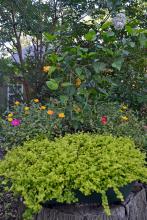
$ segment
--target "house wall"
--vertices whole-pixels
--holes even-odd
[[[7,104],[7,86],[6,85],[4,86],[0,86],[0,112],[2,112],[6,110]]]

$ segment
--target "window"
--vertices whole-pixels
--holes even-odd
[[[18,100],[20,101],[23,100],[23,84],[22,84],[16,83],[18,84],[9,84],[7,88],[7,109],[10,110],[14,104],[15,101]]]

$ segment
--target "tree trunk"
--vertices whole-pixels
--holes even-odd
[[[147,207],[146,190],[143,188],[142,190],[136,193],[131,193],[127,199],[124,203],[120,205],[116,205],[111,207],[111,216],[108,217],[104,212],[103,209],[95,205],[67,205],[59,206],[55,208],[52,209],[48,208],[43,208],[41,212],[36,216],[35,220],[147,220]]]

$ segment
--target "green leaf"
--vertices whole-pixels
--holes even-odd
[[[139,41],[142,48],[147,47],[147,39],[145,35],[144,34],[140,34]]]
[[[126,26],[125,28],[126,30],[130,35],[133,34],[134,31],[131,26],[127,25]]]
[[[107,53],[108,55],[113,56],[114,53],[112,49],[107,48],[103,48],[103,51]]]
[[[111,37],[115,35],[116,34],[112,31],[108,31],[110,32],[105,32],[107,37]]]
[[[109,21],[107,22],[106,22],[102,25],[101,29],[102,27],[102,30],[104,30],[108,28],[109,27],[111,27],[109,26],[113,23]]]
[[[96,38],[96,32],[94,30],[90,30],[86,35],[85,33],[85,39],[88,41],[94,41]]]
[[[65,82],[61,84],[63,88],[64,87],[66,87],[74,85],[73,84],[69,82]]]
[[[94,56],[98,53],[94,52],[91,52],[87,54],[89,55],[87,56],[92,57]]]
[[[46,82],[46,86],[47,85],[49,89],[53,90],[57,90],[58,88],[58,84],[54,79],[50,79],[52,80]]]
[[[48,33],[44,33],[44,36],[46,40],[51,41],[55,40],[56,38],[56,36]]]
[[[82,74],[82,69],[78,67],[75,69],[76,74],[79,76]]]
[[[106,64],[102,62],[96,62],[98,63],[94,63],[93,66],[96,73],[98,73],[102,71],[106,68]]]
[[[132,42],[132,40],[129,44],[133,49],[135,46],[135,42]]]
[[[124,59],[123,58],[119,58],[117,59],[112,63],[112,67],[115,68],[120,71],[123,63],[124,61]]]
[[[85,74],[84,76],[82,68],[77,67],[75,70],[76,73],[78,77],[82,80],[86,79],[85,78]]]
[[[68,96],[62,95],[60,96],[60,100],[62,104],[66,104],[68,100]]]
[[[56,69],[56,67],[55,66],[51,66],[49,69],[48,74],[51,75]]]

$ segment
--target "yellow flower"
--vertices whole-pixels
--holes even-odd
[[[7,120],[10,122],[14,121],[12,120],[14,119],[9,117]]]
[[[63,113],[59,113],[58,116],[60,118],[64,118],[65,116],[65,114]]]
[[[25,106],[27,107],[24,107],[24,110],[27,111],[29,110],[29,107]]]
[[[37,99],[34,99],[34,102],[37,103],[39,102],[39,99],[35,98]]]
[[[43,68],[43,72],[45,73],[49,73],[48,72],[50,68],[50,66],[44,66]]]
[[[127,110],[128,108],[128,106],[126,105],[124,105],[120,108],[123,110]]]
[[[14,117],[13,116],[13,113],[9,113],[8,116],[10,118]]]
[[[74,106],[73,110],[77,113],[80,113],[81,112],[81,108],[78,106]]]
[[[41,106],[40,108],[41,110],[45,110],[46,108],[46,106]]]
[[[54,111],[50,110],[48,110],[47,113],[49,115],[53,115],[54,113]]]
[[[20,105],[20,102],[19,101],[15,101],[15,105],[18,105],[16,106]]]
[[[81,79],[79,78],[78,77],[75,81],[76,88],[77,86],[78,88],[81,84]]]
[[[129,118],[127,116],[123,116],[120,118],[124,121],[128,121]]]

